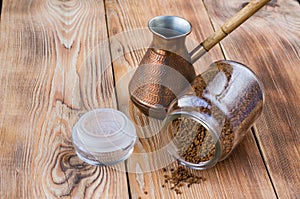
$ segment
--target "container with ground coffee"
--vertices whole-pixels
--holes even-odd
[[[186,91],[170,104],[167,115],[164,121],[164,140],[169,152],[182,164],[194,169],[206,169],[212,167],[218,162],[225,159],[233,150],[261,113],[264,101],[264,95],[262,86],[260,82],[252,71],[244,65],[237,62],[221,60],[214,63],[210,66],[208,70],[195,78],[191,85]]]

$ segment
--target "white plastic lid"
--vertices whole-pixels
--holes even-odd
[[[78,146],[84,149],[85,151],[98,153],[104,152],[102,153],[112,152],[120,150],[126,150],[132,146],[133,146],[136,140],[136,132],[134,124],[127,118],[125,114],[117,110],[108,108],[101,108],[90,111],[84,114],[75,125],[73,129],[73,142]]]

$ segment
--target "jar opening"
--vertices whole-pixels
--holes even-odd
[[[209,168],[215,165],[218,161],[221,154],[221,149],[218,137],[216,131],[201,118],[196,117],[189,114],[185,114],[181,112],[180,114],[175,114],[171,115],[167,118],[165,129],[167,133],[168,140],[170,143],[169,148],[169,152],[182,164],[191,168],[201,170]]]

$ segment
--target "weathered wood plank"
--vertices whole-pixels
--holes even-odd
[[[128,199],[128,193],[126,173],[122,172],[124,164],[118,165],[115,170],[111,168],[89,166],[78,159],[71,144],[71,133],[72,127],[81,114],[93,108],[100,107],[116,107],[116,101],[107,35],[104,5],[102,1],[90,0],[86,1],[72,0],[68,1],[58,0],[46,0],[10,1],[3,1],[3,8],[1,16],[0,61],[0,101],[0,170],[0,198],[115,198],[120,195]]]
[[[129,179],[131,194],[133,198],[174,198],[179,196],[168,188],[161,188],[164,183],[163,172],[161,168],[164,164],[170,163],[168,157],[163,153],[159,153],[160,157],[156,157],[156,152],[160,152],[161,143],[158,137],[152,135],[158,135],[161,128],[161,122],[154,119],[148,118],[130,104],[128,95],[127,86],[133,72],[144,54],[146,49],[151,41],[151,35],[147,29],[148,20],[157,15],[176,15],[181,16],[189,20],[193,26],[193,31],[187,41],[189,50],[213,32],[211,24],[202,1],[184,1],[180,0],[174,1],[167,0],[163,1],[119,1],[109,0],[105,3],[108,17],[108,26],[111,43],[113,66],[115,75],[119,108],[123,109],[136,123],[138,134],[140,138],[131,157],[127,162],[127,168],[129,172]],[[219,163],[216,167],[206,171],[194,171],[199,175],[206,177],[207,181],[189,188],[183,188],[183,194],[179,197],[187,198],[275,198],[275,194],[253,136],[250,132],[238,148],[229,159]],[[219,47],[215,47],[195,64],[196,69],[198,73],[204,70],[211,63],[216,60],[224,58],[222,53]],[[173,163],[170,167],[174,167]]]
[[[300,198],[300,133],[300,102],[300,40],[300,8],[299,4],[296,0],[292,1],[274,0],[232,34],[228,38],[221,42],[227,59],[237,60],[244,63],[254,70],[264,84],[266,97],[265,106],[262,117],[256,122],[255,131],[269,172],[279,198]],[[205,5],[207,6],[208,12],[214,22],[216,27],[221,24],[228,18],[240,9],[244,2],[240,0],[230,1],[210,1],[206,0]]]

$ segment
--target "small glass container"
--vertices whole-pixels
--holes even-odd
[[[113,109],[105,108],[99,108],[86,113],[80,118],[73,128],[72,133],[72,139],[76,152],[80,159],[87,163],[94,165],[112,165],[125,160],[130,156],[133,150],[136,139],[136,132],[134,124],[121,112]]]
[[[192,83],[190,88],[188,88],[175,100],[171,103],[164,121],[163,138],[169,152],[182,164],[194,169],[202,170],[212,167],[218,162],[224,160],[229,155],[262,112],[264,101],[264,95],[262,86],[259,80],[251,70],[242,64],[232,61],[226,61],[222,60],[212,64],[207,71],[197,76]]]

